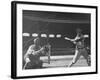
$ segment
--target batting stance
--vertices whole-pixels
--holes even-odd
[[[45,47],[42,47],[41,49],[39,42],[40,44],[40,40],[41,39],[37,38],[35,39],[34,40],[34,44],[30,46],[29,47],[29,48],[26,53],[24,57],[25,62],[26,62],[24,66],[24,69],[29,69],[42,68],[42,64],[43,64],[42,60],[40,60],[40,56],[43,55],[45,55],[47,50]]]
[[[76,43],[75,53],[75,57],[74,55],[72,62],[67,66],[70,67],[77,62],[81,55],[84,57],[89,67],[90,65],[90,59],[86,46],[85,48],[84,39],[85,39],[83,33],[82,35],[82,30],[78,28],[77,30],[76,28],[77,37],[76,35],[75,39],[70,39],[75,45]],[[65,39],[66,39],[66,38],[65,37]]]

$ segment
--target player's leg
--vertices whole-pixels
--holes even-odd
[[[32,62],[29,62],[25,65],[25,69],[33,69],[32,64]]]
[[[73,59],[69,65],[67,66],[70,67],[74,65],[72,64],[75,64],[80,57],[80,55],[81,55],[79,50],[76,49],[75,51],[75,55]]]
[[[91,60],[89,55],[86,49],[84,49],[86,48],[82,49],[82,54],[84,58],[85,58],[88,65],[89,67],[91,64]]]

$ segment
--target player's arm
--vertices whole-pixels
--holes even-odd
[[[71,41],[75,44],[76,44],[76,40],[78,39],[77,35],[75,38],[70,40]]]
[[[78,40],[81,38],[77,36],[73,39],[72,40],[72,41],[75,45],[77,43],[77,39]]]
[[[44,47],[42,47],[42,48],[37,51],[36,52],[33,48],[32,54],[35,55],[41,55],[43,53],[44,49]]]

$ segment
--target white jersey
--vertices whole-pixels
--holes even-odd
[[[84,48],[85,47],[84,43],[84,39],[82,34],[81,36],[76,36],[75,40],[76,44],[76,48],[80,49],[78,48]]]

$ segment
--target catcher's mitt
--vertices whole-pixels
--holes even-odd
[[[46,52],[46,54],[49,50],[49,46],[45,45],[47,46],[44,46],[44,52]]]

